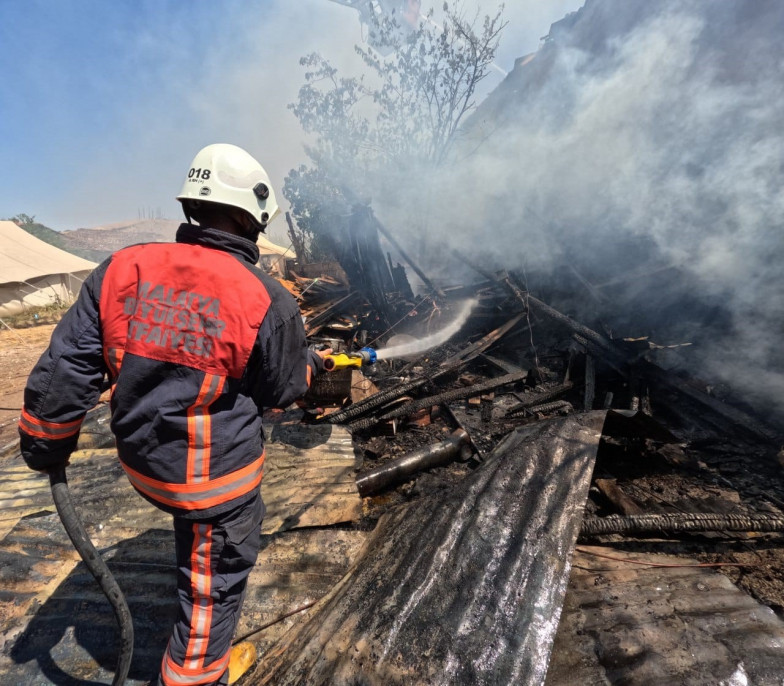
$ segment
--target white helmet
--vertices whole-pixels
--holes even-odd
[[[187,217],[189,201],[216,203],[237,207],[249,213],[263,229],[280,211],[267,172],[251,155],[241,148],[228,144],[212,144],[199,151],[192,163],[181,191],[177,198],[183,204]]]

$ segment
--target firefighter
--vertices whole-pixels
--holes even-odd
[[[179,686],[233,683],[256,657],[251,643],[231,647],[249,573],[257,558],[264,507],[260,494],[264,453],[261,415],[265,408],[285,408],[307,391],[312,375],[323,370],[322,356],[307,349],[302,319],[295,300],[279,283],[256,267],[259,255],[255,240],[279,211],[267,173],[251,155],[237,146],[218,144],[206,147],[195,156],[179,196],[187,221],[178,228],[175,243],[151,243],[122,248],[97,267],[86,280],[78,298],[55,329],[49,346],[29,376],[19,428],[23,458],[32,469],[42,470],[67,464],[86,412],[98,402],[105,376],[111,385],[111,423],[121,464],[135,490],[150,502],[174,516],[179,614],[162,660],[157,684]]]

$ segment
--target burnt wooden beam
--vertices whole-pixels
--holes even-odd
[[[307,259],[307,255],[304,245],[297,235],[290,212],[288,210],[285,214],[285,219],[288,226],[288,233],[298,259],[304,263]]]
[[[528,409],[555,399],[559,396],[568,391],[573,387],[573,383],[569,380],[546,391],[538,393],[532,394],[507,410],[506,416],[509,417],[528,410]]]
[[[516,326],[525,317],[525,313],[518,313],[512,317],[502,325],[487,334],[477,341],[467,346],[442,362],[440,366],[443,368],[450,367],[459,363],[464,363],[469,361],[482,353],[499,340]]]
[[[632,498],[625,493],[618,485],[616,479],[606,479],[598,478],[594,480],[596,486],[605,498],[616,507],[621,514],[626,515],[636,515],[645,513],[644,509]]]
[[[480,384],[476,384],[462,388],[455,389],[409,402],[378,417],[372,417],[360,420],[351,424],[350,429],[355,430],[364,429],[380,422],[401,417],[408,416],[421,409],[485,393],[505,385],[522,381],[527,377],[527,371],[495,378]]]
[[[311,335],[316,329],[321,327],[328,322],[331,317],[342,307],[350,305],[358,296],[358,292],[352,291],[347,295],[336,301],[330,305],[324,310],[317,315],[307,320],[305,326],[307,334]]]
[[[528,408],[528,412],[532,415],[541,414],[549,414],[557,411],[566,412],[571,412],[574,408],[570,402],[562,400],[558,400],[540,405],[536,405]]]
[[[593,355],[587,354],[585,357],[585,374],[584,397],[584,410],[592,410],[595,397],[595,367]]]
[[[429,378],[419,377],[410,381],[370,396],[362,401],[353,404],[349,407],[324,417],[322,421],[332,424],[339,424],[349,420],[353,419],[395,400],[412,391],[428,383]]]
[[[643,361],[641,365],[641,372],[655,383],[664,385],[712,410],[739,428],[744,429],[768,442],[779,442],[782,436],[748,413],[711,396],[670,372],[666,371],[650,362]]]
[[[402,247],[394,237],[378,219],[374,217],[378,230],[398,252],[429,289],[441,298],[445,297],[443,291],[435,285],[418,265]]]
[[[538,312],[563,325],[579,335],[605,350],[611,351],[615,351],[615,347],[611,340],[599,333],[563,314],[554,308],[529,293],[525,296],[528,303]]]

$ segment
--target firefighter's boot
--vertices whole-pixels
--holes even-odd
[[[255,645],[250,642],[242,642],[232,647],[230,655],[228,670],[229,673],[228,680],[229,685],[235,684],[255,663],[257,655]]]

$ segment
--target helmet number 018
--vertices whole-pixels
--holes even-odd
[[[198,169],[192,168],[189,170],[188,177],[190,179],[194,179],[207,180],[210,178],[211,172],[209,169]]]

